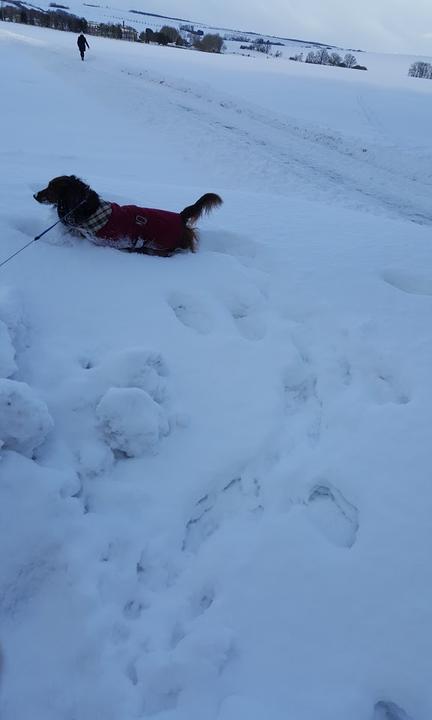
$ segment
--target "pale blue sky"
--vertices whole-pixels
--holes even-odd
[[[189,18],[199,21],[268,33],[314,40],[358,48],[390,52],[401,52],[432,55],[432,0],[203,0],[130,0],[129,6],[155,12]]]

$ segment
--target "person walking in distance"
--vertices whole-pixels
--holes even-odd
[[[82,61],[84,61],[84,55],[87,47],[89,49],[90,47],[82,31],[78,37],[77,42]]]

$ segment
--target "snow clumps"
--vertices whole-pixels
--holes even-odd
[[[137,457],[149,452],[153,452],[160,439],[169,432],[169,423],[162,408],[153,400],[147,392],[139,388],[118,388],[112,387],[103,396],[96,409],[96,415],[100,429],[107,443],[112,450],[123,453],[129,457]]]
[[[54,425],[45,403],[39,399],[30,387],[25,383],[11,378],[18,373],[17,354],[26,348],[27,343],[28,327],[20,298],[14,290],[5,287],[0,289],[0,448],[12,450],[31,456],[35,449],[43,443]]]
[[[53,422],[45,403],[36,396],[31,388],[25,383],[3,378],[0,382],[0,447],[16,451],[30,456],[35,449],[42,444],[53,427]]]

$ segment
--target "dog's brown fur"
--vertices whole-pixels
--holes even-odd
[[[59,217],[65,225],[71,228],[78,227],[97,211],[101,201],[100,196],[84,182],[75,176],[58,176],[49,182],[47,187],[34,194],[34,198],[41,203],[55,205]],[[198,231],[195,224],[204,213],[208,214],[212,210],[222,204],[220,196],[214,193],[206,193],[194,204],[185,208],[179,213],[184,226],[183,236],[176,250],[188,250],[195,253],[198,243]],[[172,252],[160,251],[143,247],[129,252],[135,252],[165,256],[173,254]]]

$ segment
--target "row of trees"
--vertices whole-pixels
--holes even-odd
[[[206,52],[220,53],[224,47],[224,42],[222,37],[217,34],[205,34],[201,31],[187,30],[187,37],[185,37],[174,27],[164,25],[158,33],[149,28],[140,34],[139,39],[143,42],[164,45],[173,44],[177,46],[193,47],[198,50]]]
[[[65,31],[70,31],[76,33],[88,31],[88,24],[85,18],[80,18],[68,12],[53,5],[55,9],[45,11],[22,5],[19,1],[10,5],[0,7],[0,19],[7,21],[32,25],[42,27]]]
[[[432,79],[432,64],[425,62],[421,61],[417,61],[412,64],[409,69],[408,75],[411,77],[424,78],[428,79]]]
[[[338,52],[329,52],[327,48],[320,48],[315,51],[310,51],[304,60],[303,53],[298,54],[290,57],[290,60],[312,64],[326,65],[361,70],[367,70],[368,67],[358,64],[356,57],[351,53],[346,53],[343,58]]]
[[[263,38],[257,38],[254,42],[248,45],[240,45],[240,49],[245,50],[250,50],[261,53],[267,55],[274,55],[275,57],[279,57],[282,55],[281,51],[277,51],[274,53],[272,53],[272,45],[283,45],[283,43],[273,43],[268,40],[264,40]]]
[[[12,6],[3,7],[0,14],[0,18],[6,21],[31,25],[35,26],[76,33],[83,32],[90,35],[94,35],[116,39],[135,41],[138,39],[138,34],[134,28],[119,24],[99,23],[89,22],[84,18],[80,18],[51,3],[51,7],[55,7],[56,9],[45,11],[23,6],[19,3]]]
[[[147,43],[156,43],[160,45],[167,45],[171,43],[174,43],[178,45],[182,45],[183,41],[177,30],[164,25],[159,32],[155,32],[150,28],[146,28],[145,31],[141,32],[139,36],[139,41]]]
[[[80,18],[67,11],[68,7],[54,2],[49,4],[52,9],[46,11],[25,6],[18,0],[10,0],[11,5],[5,6],[0,6],[0,19],[7,21],[32,25],[76,33],[82,32],[114,39],[157,43],[161,45],[174,44],[178,46],[191,46],[202,51],[220,53],[223,49],[224,45],[222,37],[216,34],[208,34],[188,28],[186,39],[175,27],[163,26],[158,33],[148,28],[138,36],[137,32],[134,28],[120,24],[88,22],[85,18]]]
[[[134,42],[138,40],[138,32],[132,27],[120,24],[116,24],[88,22],[87,25],[87,33],[91,35],[106,37],[113,39],[126,40]]]

